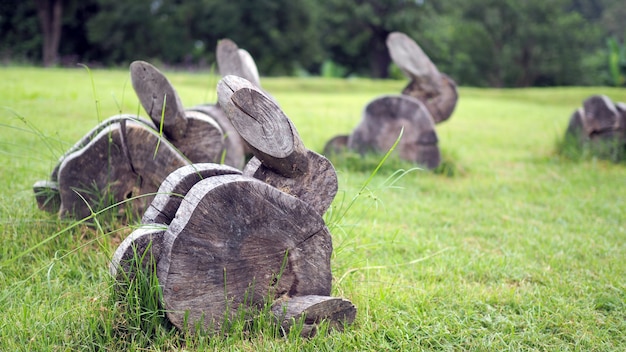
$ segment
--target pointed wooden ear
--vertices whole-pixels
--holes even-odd
[[[386,42],[391,58],[405,74],[410,80],[409,84],[403,89],[402,94],[416,98],[426,105],[436,124],[448,119],[454,110],[458,99],[458,94],[455,82],[448,76],[440,72],[415,41],[403,33],[397,32],[393,32],[388,37]]]
[[[259,88],[260,86],[260,81],[257,67],[251,55],[246,50],[238,48],[236,43],[229,39],[223,39],[218,42],[216,53],[219,72],[222,77],[230,75],[241,77],[249,81]]]
[[[163,126],[163,131],[170,140],[177,140],[183,138],[187,129],[187,122],[183,105],[175,89],[166,77],[154,66],[144,61],[135,61],[130,65],[131,83],[144,109],[156,126]]]
[[[419,45],[415,41],[405,34],[400,32],[393,32],[387,37],[386,44],[393,62],[407,75],[409,79],[419,82],[421,88],[425,91],[433,94],[439,92],[440,88],[440,74],[437,68],[423,51]]]

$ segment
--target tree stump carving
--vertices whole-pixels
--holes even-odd
[[[607,96],[601,95],[594,95],[583,101],[583,106],[574,111],[570,119],[566,132],[566,138],[572,139],[580,146],[590,146],[594,153],[602,157],[618,154],[622,156],[626,154],[626,104],[620,102],[616,103],[612,102]]]
[[[440,162],[440,153],[437,145],[438,141],[433,121],[428,112],[420,101],[411,97],[410,96],[384,96],[370,102],[365,109],[362,121],[355,129],[348,139],[347,144],[348,148],[364,153],[371,151],[379,153],[384,153],[390,149],[400,135],[402,129],[403,135],[396,148],[398,155],[401,159],[411,161],[431,169],[437,167]]]
[[[429,169],[434,169],[439,166],[441,159],[435,125],[448,119],[454,110],[458,99],[456,84],[451,78],[440,72],[415,41],[402,32],[392,32],[387,38],[386,44],[392,59],[410,80],[409,84],[402,90],[402,95],[394,96],[390,95],[376,98],[366,106],[361,123],[348,135],[336,135],[325,144],[324,155],[340,154],[347,150],[354,150],[361,154],[369,152],[386,153],[393,145],[399,136],[402,129],[404,130],[402,138],[397,146],[396,153],[401,159],[416,163]]]
[[[331,327],[341,328],[355,319],[356,309],[348,300],[330,297],[332,278],[330,263],[333,241],[321,215],[336,193],[336,175],[331,165],[321,161],[326,159],[306,149],[291,122],[271,99],[245,79],[226,75],[218,85],[218,97],[233,125],[251,147],[255,155],[241,174],[236,169],[212,164],[190,165],[177,170],[165,179],[143,219],[145,225],[137,230],[120,245],[111,262],[111,273],[119,278],[120,271],[133,270],[126,263],[133,255],[147,253],[156,258],[158,279],[163,291],[163,303],[169,320],[177,327],[195,329],[198,323],[205,329],[218,331],[241,310],[255,312],[269,300],[273,302],[271,311],[286,332],[294,320],[304,318],[303,336],[315,334],[316,326],[323,320],[329,321]],[[297,187],[284,180],[297,180],[311,183]],[[331,199],[321,200],[309,195],[315,193],[325,194]],[[316,173],[326,174],[325,178],[311,177]],[[258,179],[259,171],[266,174],[265,179]]]
[[[433,118],[435,123],[440,123],[448,119],[454,110],[458,99],[458,93],[456,87],[456,83],[448,76],[440,72],[415,41],[403,33],[397,32],[392,32],[387,38],[386,44],[393,61],[411,81],[404,89],[402,93],[416,98],[422,102],[427,107]]]
[[[162,128],[167,139],[177,148],[193,163],[203,163],[207,162],[220,163],[223,153],[227,154],[231,151],[224,150],[224,140],[223,131],[219,124],[209,115],[201,111],[193,111],[185,110],[178,94],[167,78],[155,66],[143,61],[134,61],[130,67],[132,85],[144,109],[158,129]]]
[[[230,75],[234,75],[245,79],[252,83],[257,87],[261,88],[258,70],[253,58],[247,51],[238,47],[236,43],[229,39],[223,39],[218,42],[216,52],[216,57],[220,75],[223,77]]]
[[[189,162],[168,142],[157,134],[153,127],[152,123],[132,115],[118,115],[103,121],[90,131],[63,156],[52,172],[50,181],[39,181],[33,186],[36,200],[40,209],[51,212],[58,212],[60,216],[81,219],[91,215],[92,211],[102,210],[110,205],[128,200],[118,208],[118,213],[123,216],[127,214],[142,214],[153,197],[152,193],[157,190],[161,182],[171,172]]]

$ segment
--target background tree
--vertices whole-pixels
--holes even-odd
[[[388,34],[394,31],[413,33],[421,29],[420,20],[429,15],[432,11],[430,3],[422,1],[390,0],[320,0],[324,15],[319,24],[323,40],[322,44],[325,48],[329,59],[339,64],[349,68],[349,73],[368,75],[375,78],[381,78],[388,77],[388,69],[391,62],[385,43]]]
[[[58,53],[61,37],[62,18],[63,10],[63,0],[35,0],[39,20],[41,29],[42,41],[42,51],[43,65],[46,67],[56,64],[58,60]]]
[[[321,72],[324,63],[334,63],[344,68],[341,75],[353,74],[372,77],[387,77],[390,60],[384,41],[391,31],[402,31],[414,38],[441,70],[463,85],[486,86],[586,85],[612,83],[609,67],[610,48],[624,44],[626,8],[621,0],[474,0],[470,2],[462,0],[433,1],[429,0],[228,0],[140,0],[122,2],[114,0],[25,0],[0,3],[0,56],[5,62],[16,60],[36,63],[69,65],[81,62],[91,65],[124,66],[134,60],[141,59],[174,66],[207,67],[215,63],[215,47],[219,39],[230,38],[253,55],[262,75],[290,75],[304,70],[314,74]],[[53,24],[61,11],[60,31]],[[614,38],[612,46],[607,46],[608,38]]]

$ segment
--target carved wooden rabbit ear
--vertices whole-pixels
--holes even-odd
[[[458,100],[458,93],[456,87],[456,83],[448,76],[440,72],[415,41],[403,33],[397,32],[393,32],[388,37],[386,42],[391,58],[410,79],[409,84],[403,89],[402,94],[408,95],[416,98],[426,105],[436,123],[442,122],[448,119],[451,115],[455,107]]]
[[[258,70],[253,58],[246,50],[238,48],[236,43],[229,39],[223,39],[218,42],[216,51],[217,61],[219,72],[222,77],[229,75],[232,75],[244,78],[254,84],[255,86],[260,87],[260,80]]]
[[[247,143],[255,156],[244,169],[244,175],[252,176],[303,200],[312,206],[321,214],[327,210],[336,194],[338,186],[336,172],[328,159],[306,148],[303,143],[294,125],[275,102],[263,92],[244,79],[236,76],[226,76],[218,84],[218,97],[221,105],[239,134]]]
[[[415,41],[405,34],[400,32],[393,32],[387,37],[386,44],[390,55],[393,61],[405,74],[409,79],[419,82],[422,89],[426,92],[433,94],[437,94],[440,90],[440,73],[437,68],[423,51],[419,45]]]
[[[154,66],[144,61],[135,61],[130,65],[131,83],[144,109],[157,127],[163,125],[163,131],[169,139],[176,140],[182,139],[187,129],[187,121],[183,105],[175,89],[166,77]]]

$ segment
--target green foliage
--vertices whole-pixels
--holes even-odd
[[[87,62],[91,65],[124,66],[134,60],[141,59],[178,67],[206,69],[215,63],[215,46],[220,39],[230,38],[252,54],[262,76],[306,75],[339,76],[387,77],[398,73],[389,71],[391,61],[384,41],[391,31],[403,31],[415,39],[438,67],[461,85],[510,87],[517,86],[601,85],[616,81],[615,58],[611,53],[612,77],[606,72],[607,53],[604,39],[625,33],[626,8],[620,0],[532,0],[520,2],[512,0],[440,1],[374,0],[304,0],[248,1],[190,0],[182,2],[175,0],[122,2],[111,0],[64,1],[62,36],[59,50],[63,67]],[[11,63],[40,62],[42,42],[34,0],[0,3],[0,59]],[[328,61],[340,65],[346,72],[328,74]]]
[[[608,64],[611,80],[613,85],[617,87],[626,86],[626,44],[620,44],[616,37],[611,37],[607,39],[607,44],[609,52],[608,55]]]
[[[321,77],[328,78],[343,78],[346,76],[347,70],[346,68],[330,60],[325,60],[322,65],[321,70]]]

